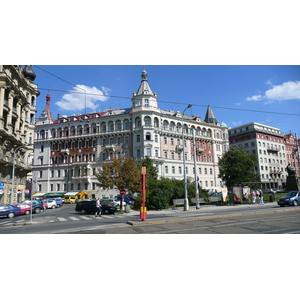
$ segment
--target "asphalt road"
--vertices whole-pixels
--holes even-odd
[[[202,206],[198,211],[194,207],[190,207],[190,211],[184,212],[182,208],[175,210],[170,209],[162,211],[148,211],[146,221],[140,221],[139,212],[132,211],[128,214],[104,215],[100,218],[95,218],[93,214],[87,215],[81,215],[75,211],[75,205],[65,205],[58,209],[50,209],[43,213],[37,215],[33,214],[33,224],[29,224],[30,216],[22,216],[11,219],[0,219],[0,234],[79,234],[150,234],[242,234],[250,234],[273,233],[277,234],[288,233],[300,233],[300,207],[287,207],[281,208],[275,203],[269,203],[263,206],[257,205],[215,206]]]

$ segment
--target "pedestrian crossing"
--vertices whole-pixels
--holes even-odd
[[[75,217],[76,216],[57,217],[53,219],[53,217],[51,220],[47,220],[46,223],[63,222],[67,222],[84,221],[84,220],[88,221],[100,219],[116,219],[128,217],[128,215],[105,215],[103,213],[101,217],[96,217],[93,215],[79,215]],[[26,219],[17,219],[13,218],[15,219],[9,219],[5,222],[1,222],[0,226],[8,226],[25,223],[29,221]],[[45,223],[45,219],[41,222]]]

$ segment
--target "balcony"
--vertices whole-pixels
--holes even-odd
[[[269,146],[271,145],[267,146],[267,151],[272,151],[276,152],[280,151],[280,146]]]

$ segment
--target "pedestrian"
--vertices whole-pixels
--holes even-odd
[[[256,193],[254,189],[251,194],[252,198],[252,203],[255,204],[256,204]]]
[[[256,199],[259,204],[260,201],[260,195],[259,197],[260,193],[259,189],[257,189],[256,192],[256,198],[258,199]]]
[[[259,189],[259,196],[260,200],[259,204],[262,205],[264,205],[263,197],[263,193],[261,189]]]
[[[101,206],[101,202],[99,197],[96,201],[96,210],[95,217],[97,217],[97,213],[99,217],[101,217],[101,213],[102,211]]]

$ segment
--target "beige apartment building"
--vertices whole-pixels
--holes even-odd
[[[0,171],[0,203],[5,204],[19,202],[25,199],[26,193],[30,193],[30,186],[26,187],[27,175],[31,172],[32,166],[35,122],[36,106],[36,100],[39,94],[37,87],[33,82],[36,77],[35,73],[29,65],[23,68],[18,65],[0,65]]]
[[[229,129],[229,133],[230,147],[237,146],[235,147],[240,147],[245,150],[249,154],[257,155],[258,163],[255,168],[256,174],[259,175],[263,189],[273,189],[278,188],[280,189],[285,187],[287,174],[286,168],[288,163],[286,151],[286,147],[284,139],[284,135],[280,132],[280,129],[254,122]]]

